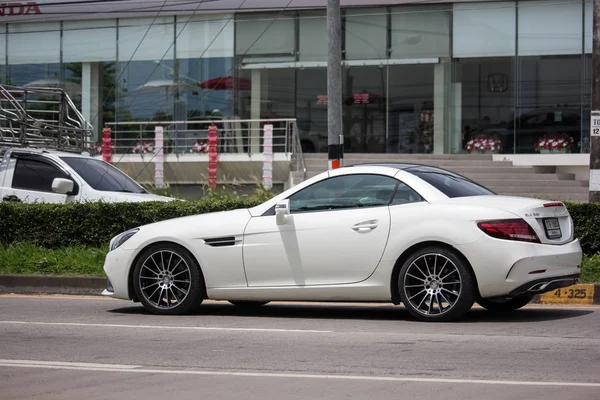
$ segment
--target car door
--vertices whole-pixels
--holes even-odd
[[[244,265],[249,286],[296,286],[346,284],[365,280],[373,273],[381,258],[387,242],[390,226],[389,202],[399,182],[390,176],[367,174],[353,174],[332,177],[318,182],[289,196],[290,212],[284,225],[277,225],[274,213],[252,218],[246,227],[243,247]]]
[[[5,187],[2,194],[2,201],[11,201],[31,203],[39,202],[52,203],[66,203],[72,196],[52,192],[52,183],[55,178],[73,179],[54,164],[40,156],[34,155],[19,155],[10,158],[8,165],[7,176],[5,180]]]

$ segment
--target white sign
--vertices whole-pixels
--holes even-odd
[[[155,166],[155,184],[157,188],[164,188],[164,157],[163,152],[164,142],[163,127],[157,126],[155,129],[155,147],[156,153],[154,158]]]
[[[263,165],[263,184],[264,188],[268,190],[271,189],[273,184],[272,179],[272,173],[273,151],[272,147],[273,141],[273,125],[268,124],[264,126],[263,147],[264,164]]]
[[[600,136],[600,112],[599,110],[598,110],[591,111],[590,136]]]
[[[589,191],[600,191],[600,170],[596,170],[592,169],[590,170]]]

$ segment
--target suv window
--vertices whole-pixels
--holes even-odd
[[[388,205],[396,187],[399,182],[395,179],[387,176],[368,174],[356,174],[333,177],[310,186],[296,193],[290,197],[290,212],[294,213],[321,210],[342,209]]]
[[[484,187],[462,176],[449,171],[433,168],[420,167],[415,169],[407,169],[406,171],[422,179],[436,188],[450,198],[461,197],[484,195],[494,195],[495,193]]]
[[[64,172],[49,163],[39,160],[23,158],[17,158],[13,177],[12,186],[13,188],[47,192],[52,192],[52,183],[55,178],[71,179]]]

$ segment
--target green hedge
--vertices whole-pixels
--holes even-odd
[[[129,203],[84,203],[63,205],[43,204],[0,203],[0,243],[8,244],[13,242],[30,243],[53,249],[74,246],[100,247],[107,245],[111,238],[121,232],[138,226],[172,218],[205,213],[252,207],[260,203],[258,200],[232,199],[212,199],[192,202],[184,202],[178,201],[165,203],[161,202]]]
[[[243,199],[231,197],[190,202],[150,203],[90,203],[65,205],[0,203],[0,243],[8,244],[16,242],[29,243],[53,249],[71,246],[81,246],[100,247],[105,246],[114,235],[137,226],[172,218],[197,214],[257,206],[263,199]],[[600,252],[600,204],[584,204],[566,203],[574,221],[576,234],[580,240],[585,254],[592,255]]]

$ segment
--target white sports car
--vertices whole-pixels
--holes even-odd
[[[182,314],[200,305],[203,299],[226,300],[240,307],[259,307],[271,301],[345,301],[402,303],[414,317],[427,321],[451,321],[467,313],[475,301],[491,311],[511,311],[526,305],[536,294],[571,285],[579,280],[582,251],[569,213],[562,203],[529,198],[499,196],[470,180],[444,169],[414,164],[380,164],[344,167],[320,174],[253,208],[184,217],[143,226],[123,233],[112,239],[104,268],[109,280],[104,295],[141,302],[146,309],[157,314]]]

